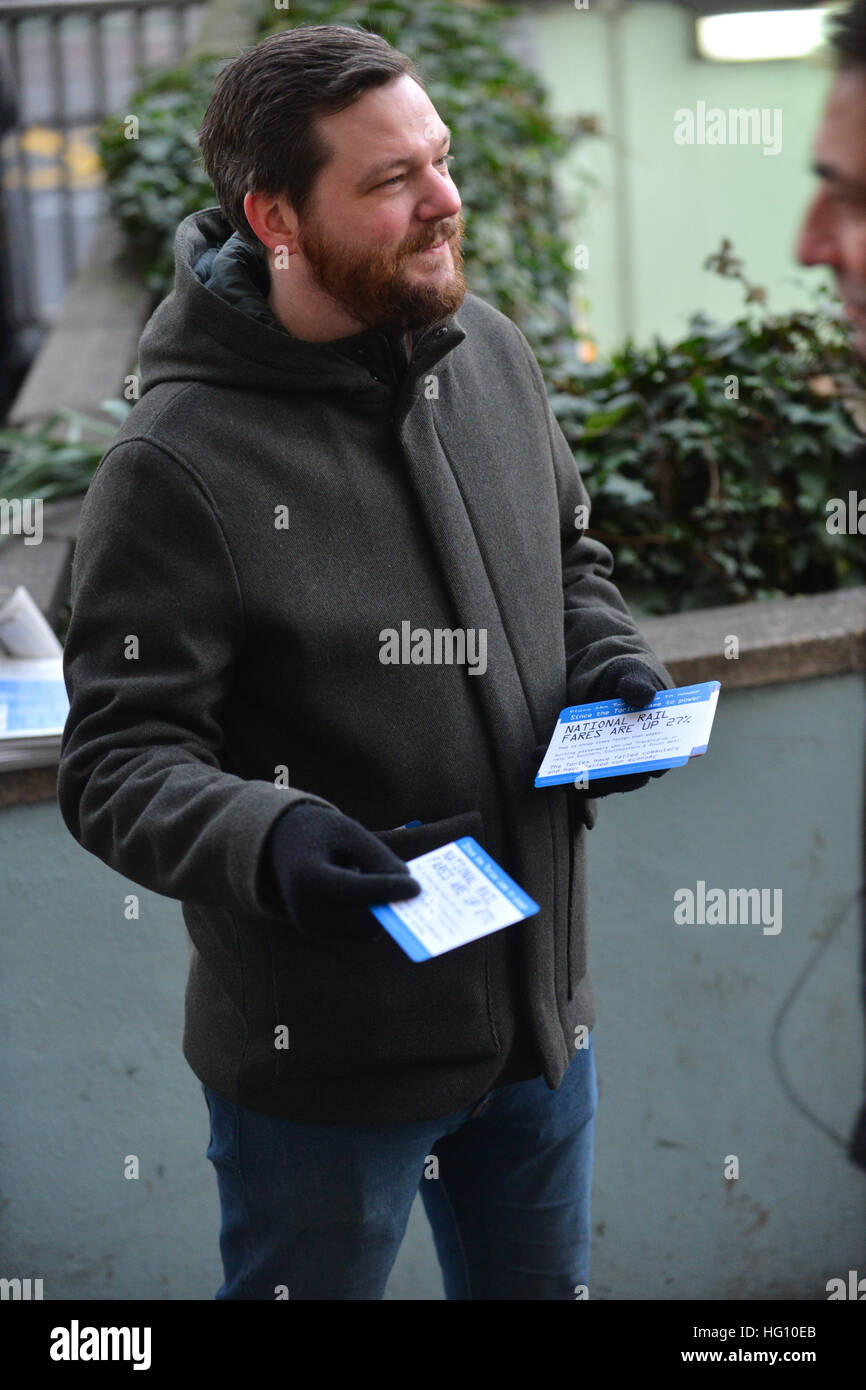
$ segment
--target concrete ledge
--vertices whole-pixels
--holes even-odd
[[[13,771],[0,774],[0,809],[7,806],[32,803],[55,799],[58,770],[56,766]]]
[[[816,676],[866,670],[866,585],[814,595],[724,606],[639,621],[639,628],[680,686],[717,679],[727,688],[753,687]],[[740,651],[737,659],[725,658],[726,638],[737,637]]]
[[[153,304],[153,294],[134,277],[118,226],[107,216],[100,224],[88,259],[69,289],[59,316],[37,356],[9,414],[9,424],[19,429],[44,420],[63,407],[98,416],[101,400],[123,396],[124,380],[136,360],[139,339]]]

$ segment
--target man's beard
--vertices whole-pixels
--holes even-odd
[[[461,241],[464,223],[459,212],[456,217],[439,223],[396,251],[380,249],[363,253],[349,245],[340,245],[323,235],[320,225],[313,220],[301,230],[300,248],[320,286],[349,314],[372,329],[397,328],[420,328],[455,313],[463,302],[467,289],[463,268]],[[412,253],[435,244],[444,238],[448,238],[454,270],[448,274],[438,273],[423,281],[410,281],[402,269]]]

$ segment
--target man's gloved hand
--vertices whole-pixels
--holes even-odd
[[[642,708],[651,703],[656,693],[665,687],[648,667],[636,658],[620,656],[609,664],[590,690],[589,702],[597,702],[619,698],[633,708]]]
[[[376,836],[357,821],[337,811],[312,803],[300,802],[287,809],[273,825],[266,846],[283,904],[300,932],[307,937],[364,940],[382,930],[379,923],[369,911],[369,906],[416,897],[422,890],[404,862]]]
[[[611,662],[590,690],[589,698],[584,703],[621,699],[632,708],[642,708],[649,704],[659,690],[666,688],[646,665],[636,658],[622,657]],[[615,777],[588,779],[587,788],[583,790],[571,787],[581,795],[594,799],[616,793],[639,789],[647,784],[651,777],[662,777],[668,769],[661,769],[650,773],[638,773]],[[536,751],[539,764],[546,750],[545,745]]]
[[[591,690],[590,700],[595,701],[621,699],[632,708],[642,708],[650,704],[656,693],[665,687],[646,665],[634,657],[616,658],[604,671]],[[587,795],[596,798],[637,789],[646,785],[651,777],[662,777],[668,769],[662,769],[649,773],[629,774],[625,776],[589,780]]]

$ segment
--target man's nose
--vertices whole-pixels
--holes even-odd
[[[424,200],[422,209],[425,221],[443,220],[455,217],[462,207],[462,201],[458,192],[452,181],[439,179],[437,185],[433,185],[428,195]]]
[[[839,256],[837,240],[827,206],[820,194],[811,203],[802,225],[796,247],[796,257],[799,263],[805,266],[824,264],[839,268]]]

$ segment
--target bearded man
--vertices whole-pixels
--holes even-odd
[[[596,1016],[587,959],[585,840],[600,795],[645,785],[646,775],[536,791],[537,756],[564,705],[619,696],[637,708],[672,684],[611,580],[612,553],[586,533],[589,500],[524,334],[505,316],[468,292],[463,270],[461,201],[450,171],[450,136],[411,61],[378,36],[349,26],[296,26],[250,48],[221,71],[198,138],[220,205],[184,219],[177,231],[175,288],[152,315],[140,342],[141,396],[100,465],[83,506],[64,666],[71,707],[62,748],[58,795],[65,823],[82,845],[131,880],[180,901],[192,945],[183,1050],[206,1096],[222,1216],[223,1299],[381,1299],[419,1187],[431,1222],[448,1299],[573,1299],[587,1292],[592,1141],[597,1094],[592,1032]],[[422,963],[410,960],[369,909],[419,893],[405,861],[468,834],[539,904],[537,915]],[[429,659],[430,643],[412,641],[405,660],[383,659],[384,633],[483,633],[485,664]]]

